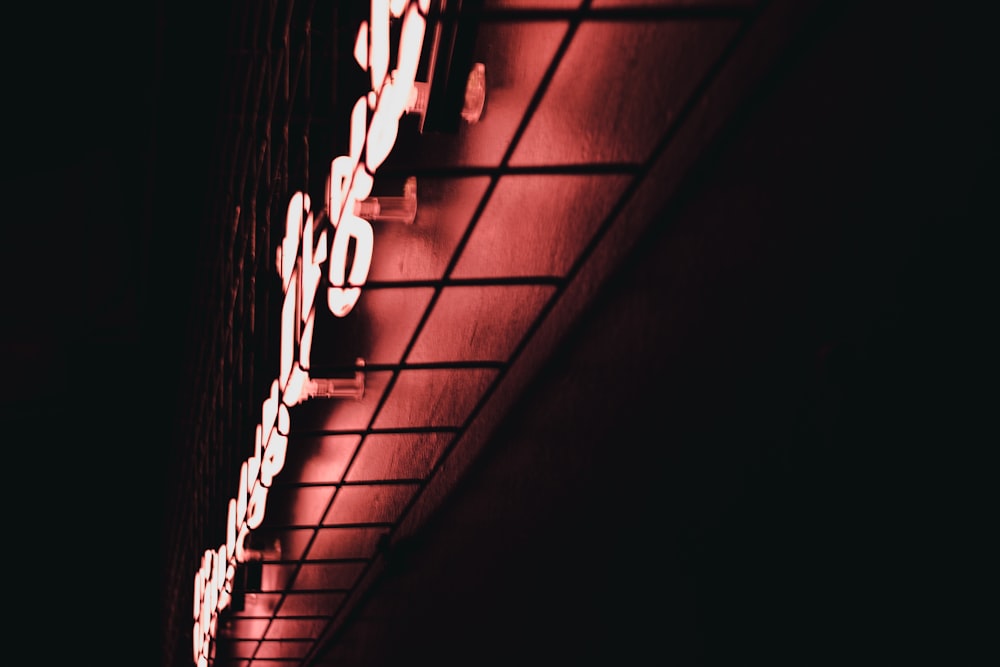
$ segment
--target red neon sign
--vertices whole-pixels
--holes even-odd
[[[216,549],[206,549],[194,579],[193,632],[193,658],[197,667],[207,667],[211,644],[216,635],[219,614],[231,604],[236,567],[247,559],[245,540],[263,522],[269,487],[284,465],[290,427],[289,408],[308,398],[309,372],[316,299],[325,262],[328,274],[327,307],[334,316],[345,317],[357,304],[370,269],[375,235],[370,222],[357,214],[357,205],[371,195],[375,173],[390,153],[396,141],[400,119],[409,107],[421,54],[430,0],[371,0],[369,21],[363,21],[357,33],[354,55],[359,65],[370,74],[371,90],[358,99],[351,113],[349,153],[332,159],[324,209],[314,213],[309,195],[298,191],[290,199],[286,217],[285,235],[277,251],[276,264],[284,292],[281,313],[279,371],[262,406],[261,419],[255,431],[254,454],[241,464],[237,493],[228,503],[225,541]],[[391,18],[402,19],[395,69],[389,70]],[[316,225],[324,225],[315,241]]]

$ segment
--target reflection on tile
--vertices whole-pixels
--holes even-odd
[[[559,163],[644,162],[685,104],[696,86],[738,28],[738,21],[700,20],[696,21],[608,22],[592,21],[581,24],[542,101],[512,157],[511,165]]]
[[[323,589],[344,590],[351,588],[355,583],[357,578],[363,570],[363,564],[354,562],[344,563],[311,563],[307,562],[302,564],[294,582],[293,590],[319,590]]]
[[[241,658],[248,658],[253,656],[254,652],[257,648],[259,642],[255,640],[250,640],[242,641],[238,640],[228,642],[227,647],[227,651],[232,657]]]
[[[630,177],[578,175],[522,176],[505,176],[500,180],[452,275],[456,278],[515,276],[565,276],[621,195]]]
[[[265,563],[261,569],[261,590],[264,592],[279,591],[283,590],[288,585],[291,578],[294,573],[295,564]]]
[[[265,618],[261,619],[235,618],[231,618],[224,621],[220,626],[219,636],[231,638],[258,639],[263,635],[268,625],[269,619]]]
[[[402,361],[403,353],[413,337],[417,325],[433,295],[433,287],[409,287],[407,288],[375,289],[368,290],[363,315],[368,319],[369,331],[363,356],[368,364],[397,364]]]
[[[451,360],[470,361],[493,361],[506,362],[556,288],[548,285],[510,285],[506,286],[470,286],[448,287],[443,290],[407,361],[411,363],[434,362]]]
[[[294,616],[319,616],[329,614],[345,599],[347,593],[339,592],[309,592],[307,593],[288,593],[282,603],[277,615],[281,617]]]
[[[312,646],[312,642],[304,640],[283,640],[279,641],[265,640],[261,644],[256,654],[257,658],[269,659],[280,658],[304,658]],[[273,660],[268,660],[268,665],[273,664]]]
[[[442,432],[423,433],[371,434],[365,438],[356,458],[346,476],[345,481],[365,481],[385,479],[425,479],[439,459],[441,453],[454,436],[450,433]]]
[[[239,616],[254,617],[264,617],[272,615],[281,599],[281,593],[259,593],[249,592],[244,595],[243,608],[238,614]]]
[[[228,658],[220,657],[213,663],[213,667],[251,667],[251,660],[247,659],[233,658]]]
[[[387,523],[396,521],[402,513],[406,505],[419,488],[417,485],[381,485],[344,486],[340,489],[327,515],[323,520],[324,525],[368,523]]]
[[[270,530],[259,529],[251,534],[255,544],[267,545],[278,539],[282,560],[298,560],[302,558],[305,549],[313,535],[314,530],[310,528]]]
[[[388,528],[347,528],[332,527],[319,529],[315,541],[310,548],[307,557],[312,560],[324,559],[369,558],[373,556],[379,539],[388,532]]]
[[[331,486],[323,486],[303,487],[282,485],[276,484],[269,490],[267,500],[268,508],[265,520],[268,526],[296,525],[300,526],[318,523],[326,511],[335,487]]]
[[[364,358],[370,349],[370,317],[366,315],[371,290],[363,290],[357,303],[346,317],[333,316],[326,303],[326,291],[322,290],[322,300],[316,309],[309,358],[311,375],[315,377],[332,377],[350,374],[356,366],[358,358]]]
[[[297,435],[294,425],[289,437],[286,465],[279,478],[281,483],[335,483],[340,481],[352,455],[360,442],[360,435]]]
[[[292,639],[311,639],[318,636],[327,623],[327,619],[323,618],[274,618],[264,637],[269,640]]]
[[[497,374],[495,369],[423,369],[402,371],[385,404],[375,421],[374,428],[455,427],[464,423]]]
[[[376,225],[375,248],[368,280],[372,282],[387,281],[437,280],[443,278],[459,241],[480,202],[489,182],[489,177],[440,178],[420,175],[417,180],[418,206],[415,222],[410,225],[394,223]],[[372,294],[370,289],[364,296]]]

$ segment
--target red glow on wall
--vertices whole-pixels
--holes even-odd
[[[331,162],[324,208],[313,211],[310,195],[298,191],[291,196],[286,217],[285,236],[277,252],[276,264],[283,291],[280,328],[280,357],[278,373],[263,404],[260,423],[256,427],[254,454],[242,463],[236,496],[229,501],[225,542],[217,548],[206,550],[194,581],[194,605],[193,658],[198,667],[207,667],[221,611],[231,604],[237,565],[251,559],[245,544],[251,532],[260,527],[265,515],[269,490],[285,464],[290,428],[289,408],[309,398],[316,391],[353,393],[363,391],[363,381],[319,385],[309,376],[316,311],[316,299],[325,262],[329,281],[326,303],[331,314],[342,319],[356,307],[369,274],[374,247],[374,232],[371,222],[360,215],[358,205],[371,195],[376,170],[383,164],[396,142],[400,120],[409,107],[422,52],[429,1],[372,0],[370,18],[359,27],[354,54],[359,65],[370,73],[371,90],[358,97],[351,116],[349,154],[336,157]],[[392,19],[402,20],[395,65],[390,72],[390,25]],[[341,538],[332,545],[338,550],[350,549],[353,540]],[[267,612],[268,599],[253,599]],[[297,511],[309,511],[310,507],[299,507]],[[332,540],[334,532],[323,536]]]

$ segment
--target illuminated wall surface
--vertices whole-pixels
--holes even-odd
[[[368,594],[391,570],[392,557],[418,538],[549,357],[645,232],[652,217],[664,211],[697,160],[812,16],[814,2],[523,2],[496,0],[463,4],[388,0],[348,9],[336,3],[257,3],[233,24],[233,42],[228,48],[229,97],[222,115],[215,221],[223,263],[205,283],[215,314],[193,392],[191,438],[198,443],[177,498],[170,577],[178,582],[165,601],[167,652],[175,664],[257,667],[346,664],[331,646],[348,631]],[[590,525],[594,549],[607,549],[599,524],[628,518],[603,516]],[[608,457],[618,476],[644,463]],[[539,521],[559,522],[539,507]],[[752,231],[731,243],[754,243]],[[194,541],[201,549],[179,553]]]
[[[310,658],[384,566],[380,554],[418,529],[444,495],[543,353],[551,350],[562,324],[570,319],[630,241],[630,217],[664,194],[647,179],[650,171],[667,169],[668,137],[753,18],[752,2],[690,16],[667,12],[579,13],[570,5],[537,9],[489,2],[478,17],[468,10],[436,20],[429,2],[376,3],[356,16],[328,15],[330,7],[262,19],[246,27],[248,44],[276,46],[266,62],[251,50],[233,65],[247,78],[235,147],[256,163],[230,175],[243,200],[221,205],[229,213],[235,265],[232,335],[261,350],[250,386],[261,408],[243,403],[245,452],[224,510],[225,523],[192,575],[193,663]],[[462,84],[464,108],[453,105],[450,120],[434,103],[456,79]],[[238,317],[251,319],[267,339],[240,331]]]

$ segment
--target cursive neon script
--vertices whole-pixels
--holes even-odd
[[[237,493],[228,503],[225,541],[218,548],[205,550],[194,579],[193,632],[193,657],[197,667],[207,667],[220,613],[231,604],[237,565],[247,561],[246,539],[264,520],[269,487],[284,465],[290,428],[290,408],[306,398],[317,296],[325,265],[328,281],[326,305],[335,317],[345,317],[357,304],[370,269],[374,245],[374,231],[370,222],[356,214],[357,203],[370,196],[375,174],[395,146],[400,119],[407,109],[421,57],[430,0],[371,0],[369,19],[360,24],[354,48],[355,61],[370,74],[371,89],[357,99],[351,114],[348,153],[332,160],[322,209],[313,212],[310,195],[297,191],[291,196],[286,215],[285,234],[275,256],[282,287],[279,370],[262,405],[261,418],[255,430],[254,454],[241,464]],[[390,27],[392,19],[401,20],[395,67],[390,70]]]

